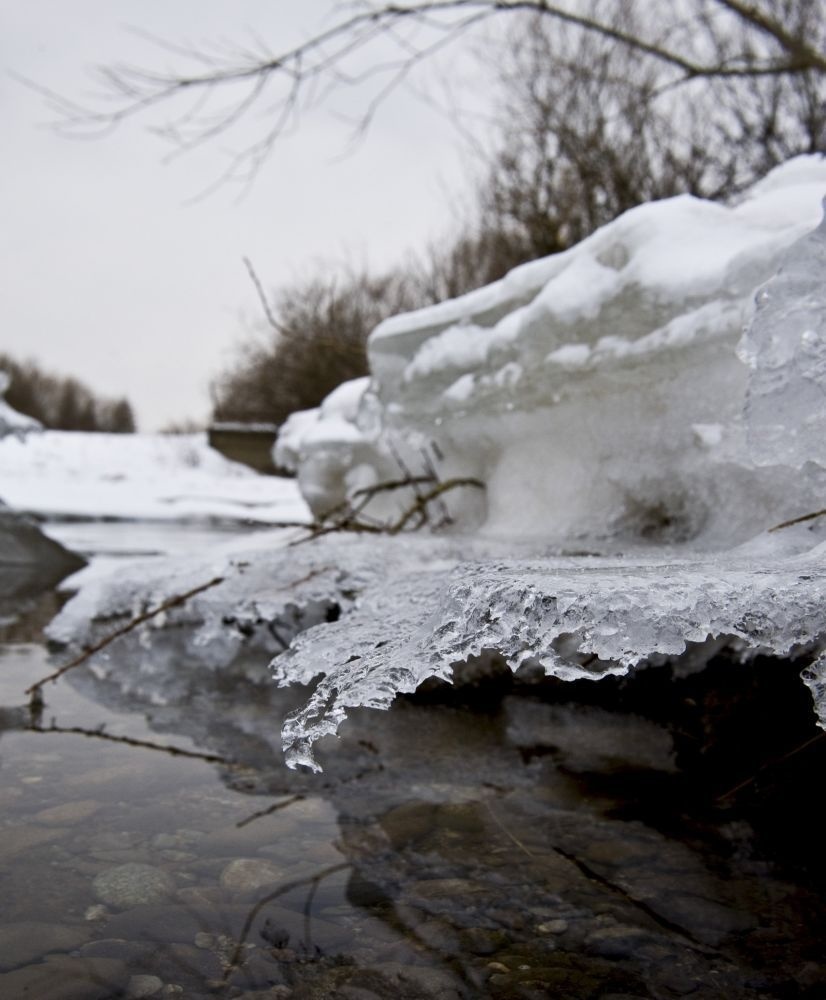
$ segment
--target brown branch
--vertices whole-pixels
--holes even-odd
[[[283,801],[277,803],[265,809],[255,812],[243,820],[236,823],[236,828],[242,828],[248,825],[257,819],[271,815],[280,810],[305,799],[305,795],[298,793]]]
[[[130,737],[113,735],[99,729],[92,730],[81,727],[62,727],[53,723],[48,726],[32,724],[25,727],[25,731],[38,733],[75,734],[134,747],[153,750],[166,753],[171,756],[184,757],[201,760],[210,763],[218,763],[230,766],[235,766],[235,762],[218,755],[210,754],[187,750],[173,745],[162,744]]]
[[[226,982],[234,969],[239,967],[245,944],[257,915],[267,904],[289,892],[304,885],[317,886],[322,880],[328,876],[353,867],[351,862],[343,862],[327,867],[314,875],[296,879],[283,884],[277,889],[258,900],[249,913],[240,932],[235,950],[224,973],[223,979]]]
[[[484,489],[484,483],[474,478],[456,478],[437,483],[431,490],[418,497],[415,502],[400,518],[396,523],[387,529],[390,534],[397,534],[402,531],[417,513],[422,514],[426,518],[426,508],[428,503],[440,497],[449,490],[461,487],[472,487]]]
[[[799,71],[809,69],[826,72],[826,55],[813,48],[801,37],[793,34],[785,29],[782,24],[762,12],[752,5],[741,0],[716,0],[717,4],[728,10],[747,23],[773,38],[790,57],[790,61],[786,67],[786,71]]]
[[[196,99],[191,108],[165,127],[155,129],[185,152],[216,138],[259,108],[271,79],[281,79],[286,87],[268,113],[275,119],[262,135],[234,156],[222,180],[251,180],[289,125],[298,118],[303,106],[324,100],[332,87],[357,84],[362,79],[381,78],[372,97],[365,98],[358,133],[367,128],[377,109],[398,87],[415,67],[483,22],[504,14],[530,14],[562,24],[610,42],[672,71],[675,86],[699,79],[756,78],[773,75],[826,72],[826,55],[817,45],[745,0],[715,0],[718,8],[744,25],[744,41],[729,58],[701,57],[684,52],[678,38],[637,32],[609,18],[578,13],[567,5],[546,0],[424,0],[420,2],[372,4],[278,55],[262,48],[252,51],[240,49],[233,56],[217,59],[195,49],[174,49],[175,54],[197,64],[193,73],[155,72],[128,65],[107,66],[99,71],[108,94],[119,102],[113,109],[85,107],[32,81],[21,81],[44,96],[70,131],[94,128],[105,133],[126,119],[190,93]],[[395,43],[402,55],[400,61],[375,60],[367,71],[349,75],[347,61],[385,40]],[[247,88],[228,105],[211,113],[205,102],[220,89],[240,85]],[[750,35],[768,35],[781,50],[775,55],[755,56]],[[419,44],[402,30],[408,25],[430,33],[430,37]],[[265,305],[269,324],[280,330],[269,307]],[[168,51],[171,46],[154,41]]]
[[[176,595],[162,602],[158,607],[142,613],[117,630],[111,633],[84,651],[71,661],[26,689],[25,693],[31,696],[35,701],[41,700],[40,689],[48,682],[54,682],[66,673],[89,660],[92,656],[104,649],[117,639],[129,633],[142,624],[163,613],[181,605],[191,598],[223,582],[224,577],[216,577],[208,582],[200,585],[182,594]]]
[[[816,519],[826,515],[826,508],[818,511],[797,517],[783,522],[769,529],[768,532],[775,532],[794,525]]]
[[[396,535],[405,530],[413,518],[418,515],[419,521],[412,530],[420,528],[430,521],[428,505],[451,490],[463,487],[485,488],[484,483],[474,478],[461,477],[440,481],[433,475],[417,476],[407,473],[403,478],[381,482],[358,490],[352,496],[335,507],[309,526],[308,534],[291,542],[291,546],[297,546],[331,533],[345,532]],[[365,520],[361,515],[364,509],[374,497],[382,493],[403,489],[414,489],[415,499],[396,521],[384,523]],[[431,484],[431,489],[421,492],[420,486]]]
[[[282,335],[286,335],[285,328],[276,320],[269,303],[260,280],[250,259],[245,256],[242,259],[247,271],[256,291],[267,321],[271,328]]]
[[[764,773],[778,766],[826,737],[826,732],[820,732],[781,756],[764,763],[754,774],[718,796],[715,801],[719,803],[735,796],[744,789],[756,783]]]

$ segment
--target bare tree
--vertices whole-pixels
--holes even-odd
[[[234,157],[226,176],[253,177],[283,133],[307,105],[324,99],[332,87],[372,85],[363,100],[362,126],[367,126],[381,102],[424,61],[442,49],[503,17],[536,16],[556,30],[606,42],[635,62],[653,89],[652,97],[665,99],[675,90],[701,82],[752,80],[757,101],[762,80],[806,80],[805,87],[793,89],[813,109],[817,96],[810,80],[826,75],[826,13],[823,0],[646,0],[642,18],[628,17],[633,6],[622,0],[606,0],[590,6],[576,0],[435,0],[397,3],[358,0],[343,7],[339,21],[291,49],[279,52],[258,41],[254,47],[228,52],[179,49],[166,45],[181,61],[180,71],[162,72],[122,64],[101,69],[107,101],[96,107],[82,106],[54,93],[48,95],[69,128],[108,129],[128,118],[181,98],[191,103],[176,107],[177,115],[158,131],[184,151],[214,139],[248,119],[266,101],[268,112],[263,131]]]
[[[6,372],[11,377],[6,399],[15,409],[38,420],[47,428],[62,430],[95,431],[115,433],[131,433],[135,431],[135,421],[129,402],[125,399],[110,399],[99,396],[79,379],[57,375],[44,370],[33,360],[21,361],[3,352],[0,356],[0,371]]]
[[[235,365],[217,377],[211,385],[214,419],[221,421],[282,422],[291,412],[316,406],[343,381],[367,374],[366,338],[376,324],[388,316],[418,304],[410,283],[400,270],[376,277],[364,271],[338,271],[300,281],[277,292],[271,304],[252,270],[267,319],[267,331],[240,343]]]
[[[715,200],[731,198],[790,155],[826,150],[826,74],[813,70],[792,74],[725,75],[691,81],[679,88],[664,88],[661,66],[602,35],[554,25],[537,15],[497,45],[501,96],[493,153],[488,153],[479,199],[484,228],[497,233],[513,255],[528,259],[564,250],[631,207],[683,192]],[[691,23],[694,45],[704,44],[722,66],[731,60],[728,50],[746,51],[750,26],[732,22],[722,34],[707,16]],[[785,20],[800,35],[813,37],[823,26],[813,20],[819,4],[784,0]],[[616,27],[641,35],[650,9],[632,0],[615,4]],[[596,14],[606,4],[592,0],[586,9]]]

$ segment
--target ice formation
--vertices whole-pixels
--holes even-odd
[[[826,183],[825,160],[810,156],[777,169],[732,208],[683,197],[633,210],[566,253],[517,269],[500,282],[460,299],[386,322],[370,339],[371,378],[339,388],[318,410],[293,416],[279,438],[277,462],[294,466],[307,501],[318,515],[367,484],[386,481],[425,459],[444,477],[472,474],[486,484],[486,503],[451,496],[467,530],[452,535],[321,539],[287,550],[284,534],[196,565],[144,567],[112,584],[83,589],[51,627],[54,639],[85,643],[96,630],[216,574],[224,581],[168,614],[166,624],[188,624],[187,653],[216,668],[229,668],[245,645],[258,642],[278,653],[272,664],[278,684],[316,684],[308,704],[288,718],[282,734],[288,763],[314,766],[313,743],[336,730],[352,706],[383,707],[432,676],[447,679],[466,660],[500,653],[514,669],[528,659],[561,679],[597,678],[667,658],[690,670],[724,647],[743,660],[758,653],[799,661],[826,726],[826,676],[820,654],[826,637],[826,517],[772,531],[780,522],[821,509],[826,491],[820,439],[822,370],[808,361],[822,357],[823,236],[806,236],[817,224]],[[152,623],[130,642],[141,669],[121,672],[121,685],[139,685],[159,671],[165,683],[188,683],[175,673],[181,633]],[[766,290],[738,357],[737,345],[756,290],[783,266]],[[753,455],[767,427],[767,440],[791,442]],[[118,679],[114,664],[99,659],[94,668]],[[162,652],[169,633],[179,636],[165,664]],[[384,506],[410,501],[385,492]],[[801,414],[812,419],[797,433]]]
[[[472,476],[486,483],[486,509],[477,494],[455,494],[466,523],[477,521],[488,536],[550,538],[569,545],[574,538],[687,541],[707,549],[729,546],[818,503],[826,493],[823,471],[812,466],[790,478],[786,455],[769,449],[756,464],[744,443],[743,409],[750,375],[735,352],[757,288],[775,273],[786,250],[818,224],[826,181],[826,160],[803,156],[775,170],[732,208],[686,196],[634,208],[569,251],[517,268],[497,283],[449,302],[388,320],[375,330],[368,345],[372,378],[341,389],[315,413],[303,414],[286,426],[290,458],[314,511],[334,506],[353,487],[398,476],[397,454],[415,468],[418,454],[426,449],[444,477]],[[804,304],[795,289],[806,276],[788,263],[787,285],[807,338],[790,362],[807,371],[791,425],[807,409],[812,440],[826,420],[821,402],[823,314],[811,293]],[[769,416],[777,409],[764,384],[771,376],[761,347],[761,376],[751,375],[751,422],[757,419],[758,393]],[[823,237],[812,236],[795,252],[813,275],[823,268]],[[744,346],[765,336],[757,325]],[[769,311],[762,323],[772,327],[778,315]],[[347,410],[335,404],[342,393],[348,398]]]
[[[758,463],[800,467],[811,461],[826,466],[826,201],[824,197],[824,219],[816,231],[799,241],[785,257],[778,274],[762,287],[757,297],[756,313],[741,343],[740,356],[753,369],[748,380],[747,423],[751,453]]]

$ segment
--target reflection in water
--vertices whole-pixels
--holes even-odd
[[[760,814],[778,800],[775,785],[794,786],[789,770],[767,774],[722,806],[713,799],[755,769],[746,758],[747,726],[738,722],[739,758],[716,747],[687,714],[672,735],[642,709],[671,698],[722,709],[695,679],[659,690],[656,670],[640,680],[657,698],[632,695],[632,685],[610,687],[618,698],[639,699],[625,712],[562,704],[542,685],[514,690],[501,679],[462,707],[438,700],[399,703],[391,713],[354,712],[340,739],[326,744],[322,776],[285,770],[278,744],[281,718],[306,696],[264,683],[266,655],[245,650],[230,671],[215,671],[168,648],[155,672],[132,676],[137,666],[112,645],[106,679],[83,665],[47,689],[42,719],[34,724],[22,692],[52,667],[36,634],[37,611],[30,608],[25,629],[6,631],[0,657],[0,796],[0,870],[5,888],[0,927],[0,997],[48,1000],[106,1000],[119,996],[280,998],[415,999],[428,997],[700,998],[817,997],[826,982],[821,953],[826,916],[813,869],[796,869],[763,833],[775,831]],[[777,679],[769,698],[787,697],[777,664],[766,674]],[[772,742],[757,711],[754,742]],[[809,837],[822,837],[823,827],[811,821]],[[814,771],[821,759],[810,757],[799,765]],[[815,745],[791,759],[822,752]],[[599,698],[594,684],[583,699]]]

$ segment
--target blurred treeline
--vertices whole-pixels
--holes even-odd
[[[235,361],[211,385],[214,419],[281,422],[293,411],[314,406],[341,381],[367,373],[365,340],[377,323],[387,316],[454,296],[498,279],[515,265],[569,248],[629,208],[682,193],[730,203],[769,170],[796,155],[826,151],[826,74],[820,69],[749,73],[749,65],[728,66],[726,53],[737,40],[738,20],[729,20],[722,36],[714,19],[694,20],[690,44],[719,55],[719,73],[671,87],[664,83],[663,65],[603,36],[539,16],[514,19],[515,29],[487,55],[495,70],[498,97],[494,119],[472,127],[460,122],[469,139],[472,198],[451,235],[383,273],[325,265],[305,279],[275,290],[269,303],[267,327],[238,344]],[[822,0],[771,0],[772,13],[787,34],[783,44],[794,53],[795,39],[823,41],[825,17]],[[642,36],[642,25],[653,13],[644,0],[630,0],[617,6],[617,31]],[[739,51],[765,57],[745,35]],[[742,29],[754,33],[754,17]]]
[[[10,376],[10,383],[5,395],[6,401],[17,411],[37,419],[48,429],[71,431],[93,431],[117,433],[132,433],[136,430],[132,407],[125,398],[113,399],[100,397],[79,380],[46,372],[31,360],[19,361],[5,353],[0,353],[0,370]]]

